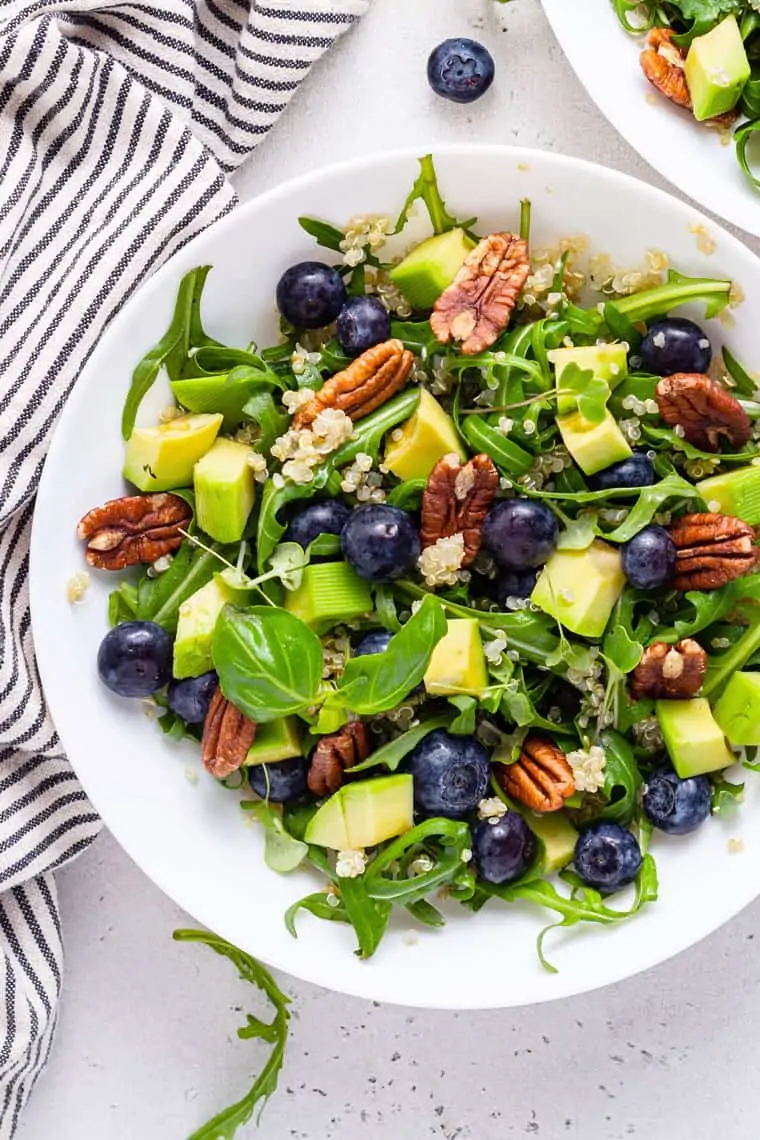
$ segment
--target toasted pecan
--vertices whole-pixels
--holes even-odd
[[[755,533],[752,527],[735,517],[716,513],[695,513],[682,516],[671,523],[668,530],[676,548],[675,587],[682,591],[715,589],[753,570],[757,563],[760,552],[755,544]]]
[[[256,723],[243,714],[237,707],[225,698],[220,687],[217,687],[210,704],[204,723],[201,745],[202,761],[207,771],[217,778],[222,779],[238,769],[244,764],[249,749],[255,738],[257,727]]]
[[[633,699],[689,699],[695,696],[701,687],[707,667],[707,654],[695,639],[686,638],[673,645],[657,641],[646,648],[640,661],[631,675],[630,692]]]
[[[746,413],[735,397],[717,382],[704,375],[687,373],[677,373],[658,381],[655,396],[662,419],[671,427],[681,426],[687,441],[704,451],[717,452],[724,441],[738,450],[747,442],[751,434],[751,425]]]
[[[151,563],[180,547],[184,536],[179,532],[189,524],[192,514],[190,506],[179,496],[167,492],[129,496],[109,501],[89,511],[78,523],[76,535],[87,543],[85,556],[88,563],[97,568],[117,571],[139,563]]]
[[[692,102],[685,76],[685,52],[677,45],[672,42],[675,32],[669,28],[651,28],[647,39],[648,47],[640,54],[640,64],[647,79],[664,96],[679,106],[692,110]]]
[[[346,368],[329,379],[315,395],[313,399],[296,413],[291,425],[294,430],[308,428],[319,413],[328,408],[340,409],[354,421],[359,420],[380,406],[403,387],[413,366],[413,353],[405,348],[400,340],[390,339],[369,349],[359,356]]]
[[[428,478],[422,501],[421,524],[421,541],[423,549],[436,543],[438,539],[462,533],[464,542],[463,566],[470,564],[480,549],[482,527],[498,486],[498,472],[491,459],[485,454],[478,454],[462,466],[457,455],[445,455],[436,465]]]
[[[552,741],[546,737],[532,733],[525,738],[519,759],[511,765],[496,765],[496,778],[507,794],[535,811],[544,813],[560,810],[566,799],[575,792],[575,782],[573,772],[564,752]]]
[[[345,772],[368,757],[371,751],[370,735],[366,725],[361,721],[352,721],[343,726],[337,733],[321,737],[317,744],[311,757],[307,780],[309,790],[318,796],[331,795],[341,787]]]
[[[437,300],[430,318],[431,329],[439,342],[448,343],[452,340],[459,342],[463,355],[473,355],[483,351],[495,342],[508,325],[519,294],[529,274],[530,266],[527,244],[522,238],[510,233],[495,233],[481,240],[469,254],[452,282]]]

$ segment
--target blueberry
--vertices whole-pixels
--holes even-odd
[[[588,477],[589,487],[593,490],[608,490],[618,488],[637,488],[651,485],[656,482],[656,475],[652,462],[644,452],[634,451],[631,456],[604,469],[592,476]]]
[[[436,729],[425,737],[408,756],[405,768],[413,774],[415,809],[423,817],[443,817],[458,819],[473,811],[486,792],[490,773],[489,755],[474,737],[453,735],[443,729]]]
[[[482,537],[484,543],[500,566],[510,569],[523,570],[540,566],[549,558],[555,548],[558,536],[558,526],[556,518],[549,508],[540,503],[525,499],[514,499],[498,503],[489,513],[483,526]]]
[[[350,515],[350,509],[340,499],[325,499],[310,504],[293,516],[283,537],[283,541],[296,542],[305,549],[321,534],[330,534],[339,535]]]
[[[324,327],[336,320],[346,300],[346,292],[342,279],[337,271],[320,262],[302,262],[290,267],[279,280],[276,291],[277,306],[283,317],[298,328],[309,329]]]
[[[109,631],[102,641],[98,652],[97,665],[100,678],[111,691],[122,697],[147,697],[165,686],[171,678],[173,639],[161,626],[149,621],[130,621],[119,625]]]
[[[628,542],[622,545],[621,550],[623,570],[630,584],[639,589],[650,589],[662,586],[672,578],[675,569],[676,557],[676,547],[667,530],[657,525],[649,525],[643,529]]]
[[[537,580],[537,573],[534,569],[506,571],[499,576],[496,582],[496,595],[500,606],[504,607],[508,597],[524,598],[530,597]]]
[[[495,71],[494,61],[488,50],[478,42],[467,38],[452,38],[442,42],[432,51],[428,59],[427,72],[429,84],[436,94],[458,103],[470,103],[482,96],[492,84]]]
[[[645,812],[651,823],[659,829],[670,834],[680,835],[693,831],[711,814],[711,790],[709,781],[704,775],[681,779],[671,768],[663,768],[655,771],[647,780],[643,803]]]
[[[508,811],[501,819],[480,821],[474,828],[472,834],[472,849],[474,862],[479,878],[496,885],[515,880],[530,866],[535,857],[537,848],[536,837],[524,819],[518,812]]]
[[[382,302],[374,296],[358,296],[347,299],[338,317],[336,329],[337,337],[344,351],[351,356],[359,355],[375,345],[387,340],[390,336],[390,316]]]
[[[638,842],[632,833],[618,823],[600,820],[593,823],[582,832],[575,846],[574,861],[576,872],[587,885],[604,893],[610,893],[618,890],[634,880],[642,864],[642,855]]]
[[[307,790],[307,761],[302,757],[295,757],[277,762],[251,765],[246,768],[249,785],[261,798],[277,803],[286,803],[301,799]]]
[[[385,630],[376,630],[365,635],[353,652],[353,656],[373,655],[384,652],[387,648],[392,636],[391,633]]]
[[[668,376],[678,372],[705,373],[710,365],[712,354],[710,342],[704,331],[692,321],[684,318],[666,318],[653,323],[642,341],[639,352],[643,369],[657,375]]]
[[[411,516],[401,509],[383,504],[369,504],[353,511],[343,529],[341,539],[344,556],[360,576],[370,581],[377,582],[400,576],[411,569],[420,553],[419,536]]]
[[[196,677],[170,681],[168,692],[168,702],[170,709],[188,724],[200,724],[205,720],[211,700],[218,685],[218,676],[213,670]]]

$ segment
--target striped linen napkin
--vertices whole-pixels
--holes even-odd
[[[53,872],[90,845],[101,826],[66,759],[46,710],[35,665],[27,587],[29,533],[35,494],[51,432],[80,371],[104,328],[138,285],[179,247],[234,207],[237,199],[227,177],[267,134],[315,61],[369,6],[365,0],[0,0],[0,984],[5,996],[5,1029],[0,1034],[0,1140],[9,1139],[52,1044],[62,972],[61,932]]]

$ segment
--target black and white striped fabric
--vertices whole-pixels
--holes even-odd
[[[53,872],[88,846],[100,826],[67,761],[46,712],[35,666],[27,588],[29,531],[35,493],[51,432],[83,364],[106,325],[136,287],[180,246],[236,205],[228,177],[265,136],[313,64],[370,4],[363,0],[0,0],[0,985],[4,993],[5,1026],[0,1035],[0,1140],[10,1138],[53,1041],[62,968],[61,934]]]

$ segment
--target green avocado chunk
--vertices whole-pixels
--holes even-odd
[[[291,716],[257,725],[256,737],[247,754],[245,765],[256,765],[264,763],[273,763],[301,755],[301,722],[297,717]]]
[[[223,417],[218,414],[191,414],[180,416],[152,428],[135,428],[126,444],[125,458],[123,476],[143,492],[167,491],[190,486],[192,482],[194,465],[212,446],[220,429]]]
[[[591,475],[619,461],[631,457],[632,451],[611,412],[606,410],[604,419],[597,423],[590,422],[579,412],[557,417],[557,423],[564,443],[574,460],[586,475]]]
[[[696,484],[697,489],[707,505],[709,510],[734,516],[753,526],[760,523],[760,467],[748,466],[709,477]]]
[[[531,595],[531,601],[541,609],[561,622],[564,627],[584,637],[593,638],[601,637],[625,583],[620,553],[615,547],[596,539],[586,550],[557,550],[544,565]]]
[[[411,250],[401,262],[390,270],[391,280],[398,286],[405,298],[414,309],[430,309],[443,291],[450,285],[469,252],[474,248],[475,244],[461,228],[454,228],[448,232],[430,237]]]
[[[306,843],[330,848],[336,850],[361,849],[375,845],[409,831],[413,825],[413,777],[405,773],[346,784],[320,807],[307,826],[304,838]]]
[[[717,723],[731,744],[738,747],[760,745],[760,672],[738,672],[731,677],[714,708],[714,716]]]
[[[213,538],[224,543],[232,543],[241,540],[255,497],[254,473],[251,463],[254,452],[251,447],[227,438],[217,438],[210,450],[196,463],[193,476],[196,501],[196,517],[199,527]]]
[[[735,107],[750,76],[751,70],[738,24],[734,16],[730,14],[705,35],[697,36],[690,45],[685,64],[685,76],[692,102],[695,119],[702,121],[722,114]]]
[[[234,600],[236,592],[217,575],[182,603],[179,610],[177,632],[173,650],[173,676],[178,679],[199,676],[213,667],[211,651],[212,639],[217,620],[225,605]]]
[[[303,572],[300,584],[295,590],[287,592],[284,603],[285,608],[308,625],[316,629],[329,628],[335,621],[348,622],[372,611],[372,599],[368,583],[358,575],[348,563],[339,561],[307,565]]]
[[[678,775],[683,779],[724,769],[736,763],[736,758],[728,749],[723,731],[713,716],[709,703],[705,698],[695,698],[690,700],[660,700],[656,702],[656,713],[669,756]]]

